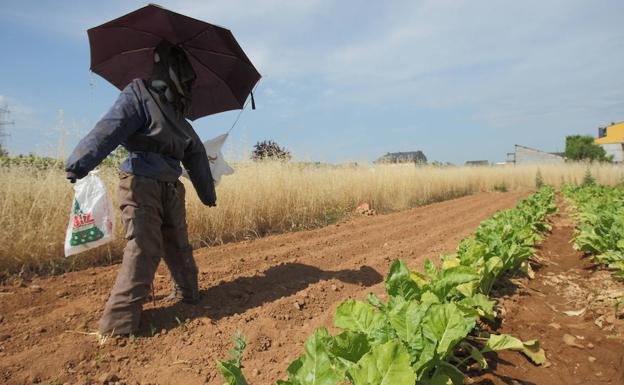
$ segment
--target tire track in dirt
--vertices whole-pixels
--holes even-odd
[[[420,268],[424,259],[452,252],[460,240],[474,230],[479,223],[500,209],[511,207],[527,193],[481,193],[387,215],[357,218],[320,229],[285,234],[198,250],[195,254],[200,272],[200,284],[203,296],[200,305],[169,305],[160,300],[168,293],[168,278],[162,265],[155,281],[156,302],[146,304],[141,336],[134,341],[112,339],[100,348],[94,342],[94,337],[78,333],[94,329],[116,273],[117,266],[95,268],[46,279],[37,279],[27,288],[4,287],[0,300],[0,312],[3,318],[0,324],[0,380],[10,384],[56,381],[60,383],[103,383],[115,376],[125,383],[192,384],[222,384],[214,367],[214,359],[227,357],[230,335],[240,329],[248,340],[244,371],[252,384],[268,384],[283,376],[287,364],[301,352],[303,341],[317,326],[331,327],[335,307],[349,297],[361,298],[368,292],[383,293],[382,281],[393,258],[403,258],[414,268]]]

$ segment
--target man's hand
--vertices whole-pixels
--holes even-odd
[[[75,173],[71,172],[67,171],[69,172],[66,172],[66,179],[68,179],[73,185],[76,182],[77,178]]]

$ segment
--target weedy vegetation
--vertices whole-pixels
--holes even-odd
[[[268,161],[248,162],[234,164],[235,174],[224,177],[217,189],[218,199],[216,208],[208,208],[202,205],[187,180],[187,219],[191,243],[195,248],[283,232],[313,228],[329,224],[347,216],[364,200],[379,213],[395,211],[484,191],[493,191],[495,187],[503,185],[510,191],[535,189],[536,166],[485,167],[444,167],[404,165],[340,166]],[[119,213],[116,220],[116,240],[106,246],[69,258],[63,257],[63,243],[68,222],[73,191],[62,170],[61,162],[48,159],[43,161],[33,157],[26,160],[0,162],[0,282],[10,277],[60,273],[90,266],[110,264],[119,260],[125,245]],[[572,164],[539,167],[544,183],[557,186],[563,183],[580,184],[588,166],[596,183],[615,185],[623,179],[622,167],[595,163],[590,165]],[[114,167],[104,166],[99,174],[107,186],[116,206],[117,173]]]

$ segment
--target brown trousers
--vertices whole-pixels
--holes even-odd
[[[189,242],[185,214],[185,188],[181,182],[162,182],[151,178],[122,173],[118,194],[127,244],[124,250],[123,260],[110,296],[106,304],[99,326],[100,333],[122,335],[133,334],[138,330],[142,306],[150,292],[152,281],[162,256],[172,276],[173,286],[173,296],[180,300],[195,301],[199,298],[197,275],[198,273]]]

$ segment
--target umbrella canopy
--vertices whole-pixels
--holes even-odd
[[[185,52],[197,76],[192,89],[193,101],[187,117],[193,120],[203,116],[230,110],[243,108],[244,103],[261,76],[241,48],[230,31],[224,28],[176,13],[156,5],[151,4],[94,28],[88,30],[91,53],[91,70],[104,78],[121,90],[135,78],[148,79],[152,73],[154,58],[154,49],[163,39],[181,47]]]

